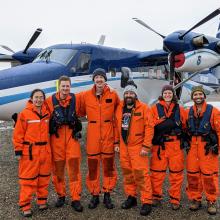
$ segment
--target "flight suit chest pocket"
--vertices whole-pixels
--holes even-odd
[[[104,100],[106,101],[104,102],[108,103],[112,103],[114,101],[110,98]]]
[[[134,120],[134,125],[136,128],[136,133],[142,133],[143,131],[144,126],[143,113],[141,112],[134,112],[132,117],[133,119],[131,120]]]
[[[142,112],[134,112],[133,115],[134,120],[137,121],[143,119],[143,115]]]

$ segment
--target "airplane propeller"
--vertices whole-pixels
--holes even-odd
[[[179,58],[175,55],[180,54],[176,51],[172,50],[172,44],[170,48],[169,41],[169,39],[170,35],[166,36],[158,32],[141,20],[137,18],[133,18],[134,22],[135,21],[146,28],[150,30],[156,34],[163,38],[163,49],[168,52],[169,52],[169,57],[170,75],[170,76],[171,81],[174,77],[175,73],[174,68],[175,70],[175,62],[178,62],[177,58],[178,60]],[[202,25],[210,20],[220,14],[220,8],[218,8],[200,21],[192,27],[186,31],[177,36],[177,40],[179,39],[181,42],[182,43],[183,38],[190,32],[196,28]],[[203,36],[199,36],[194,39],[193,40],[193,45],[196,46],[200,47],[207,43],[207,41],[205,37]]]
[[[37,28],[36,30],[29,41],[25,48],[23,52],[24,53],[26,54],[27,51],[30,46],[34,43],[41,33],[42,32],[42,28]]]
[[[132,18],[133,20],[145,27],[158,35],[164,39],[166,36],[163,35],[156,31],[144,22],[141,20],[137,18]]]
[[[10,55],[4,54],[0,54],[0,62],[11,62],[12,66],[19,64],[20,60],[16,57],[16,54],[20,54],[19,56],[21,56],[21,54],[27,54],[27,51],[36,40],[39,36],[41,34],[42,30],[41,28],[37,28],[36,30],[31,37],[24,50],[19,52],[16,52],[7,46],[5,45],[0,45],[0,47],[1,47],[6,50],[14,54]]]
[[[191,31],[207,22],[213,18],[220,14],[220,8],[217,9],[204,18],[195,25],[180,35],[179,38],[180,40],[184,39],[182,38]],[[141,20],[137,18],[134,18],[132,19],[141,25],[155,33],[164,39],[165,42],[167,37],[167,36],[161,34],[152,28],[151,27]],[[164,46],[164,50],[170,52],[172,51],[165,45]]]
[[[29,49],[32,44],[34,43],[41,33],[42,32],[42,28],[37,28],[36,30],[30,39],[25,48],[23,52],[24,53],[26,54],[28,49]],[[2,47],[4,49],[9,51],[10,52],[14,53],[16,52],[7,46],[5,45],[0,45],[0,47]]]
[[[184,36],[191,31],[207,22],[213,18],[220,14],[220,8],[217,9],[210,14],[206,17],[200,21],[195,25],[178,37],[181,39],[183,39]]]

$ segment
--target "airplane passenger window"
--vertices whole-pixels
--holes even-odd
[[[81,53],[77,63],[76,70],[76,72],[87,72],[89,71],[90,59],[90,54],[82,53]]]

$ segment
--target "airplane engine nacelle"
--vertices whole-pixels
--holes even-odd
[[[214,51],[213,50],[205,49],[198,49],[200,50],[191,51],[180,55],[184,56],[184,62],[180,63],[175,64],[175,71],[180,72],[195,72],[200,71],[207,68],[210,68],[216,65],[220,62],[220,55]],[[178,55],[176,56],[181,56],[179,55]]]

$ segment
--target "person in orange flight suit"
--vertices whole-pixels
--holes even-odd
[[[153,205],[156,206],[160,204],[162,199],[163,190],[162,190],[164,179],[165,181],[167,167],[169,167],[169,178],[170,186],[169,190],[170,200],[171,206],[173,210],[177,210],[180,208],[181,190],[184,174],[183,175],[184,165],[184,153],[181,146],[180,142],[180,138],[182,134],[185,123],[185,113],[184,109],[177,104],[177,99],[175,95],[175,91],[171,85],[165,85],[162,89],[162,96],[159,97],[159,101],[156,105],[152,106],[152,112],[155,125],[155,131],[153,141],[151,164],[151,177],[153,196]]]
[[[147,105],[141,102],[137,98],[137,90],[134,84],[130,83],[124,88],[124,100],[120,104],[117,109],[116,114],[116,127],[115,152],[120,151],[120,162],[123,175],[123,182],[125,194],[127,195],[127,199],[121,205],[122,209],[129,209],[132,207],[137,205],[137,189],[140,191],[142,207],[141,206],[140,214],[145,216],[151,213],[152,194],[151,183],[149,174],[148,155],[151,149],[154,129],[154,126],[152,117],[151,112]],[[117,142],[120,145],[118,150]]]
[[[100,185],[100,162],[102,163],[103,179],[103,185],[102,190],[104,193],[104,198],[103,202],[106,208],[110,209],[114,208],[110,195],[110,193],[116,185],[117,177],[115,166],[114,157],[114,131],[113,127],[114,121],[114,114],[117,106],[120,100],[116,92],[109,87],[106,83],[107,79],[105,70],[98,67],[93,73],[93,77],[94,85],[91,89],[81,93],[81,105],[80,112],[81,116],[87,116],[88,123],[87,132],[87,143],[86,147],[87,151],[87,155],[88,171],[86,179],[87,188],[92,195],[92,197],[88,206],[91,209],[95,209],[99,203],[99,195],[101,190]]]
[[[36,193],[37,197],[37,202],[40,210],[44,210],[48,208],[47,204],[48,188],[51,172],[51,151],[49,141],[49,121],[50,115],[48,110],[44,102],[45,100],[45,95],[43,91],[39,89],[35,89],[31,94],[30,99],[27,104],[24,110],[19,114],[17,122],[14,130],[13,137],[13,143],[15,151],[16,156],[19,161],[19,176],[20,192],[19,205],[22,211],[23,217],[28,217],[32,216],[31,205],[32,195]]]
[[[217,213],[217,209],[216,202],[218,194],[218,173],[219,167],[218,160],[220,141],[220,112],[216,108],[209,104],[207,104],[205,100],[206,96],[204,90],[202,86],[197,86],[192,89],[191,97],[195,104],[188,110],[187,114],[187,118],[188,132],[191,137],[191,142],[190,149],[187,156],[187,178],[188,182],[187,187],[187,193],[188,197],[191,202],[190,206],[190,210],[195,211],[201,207],[202,193],[204,191],[208,205],[207,208],[207,212],[212,215]]]
[[[80,169],[81,155],[80,146],[77,135],[78,133],[76,129],[77,116],[76,116],[79,110],[79,98],[74,94],[70,93],[71,83],[71,79],[67,76],[61,76],[58,81],[59,91],[47,99],[48,106],[52,114],[50,125],[51,143],[52,154],[53,172],[53,181],[58,197],[55,207],[62,207],[65,203],[66,192],[65,175],[65,168],[67,168],[69,179],[70,192],[72,201],[71,204],[75,211],[79,212],[83,212],[83,207],[80,202],[81,188],[81,174]]]

